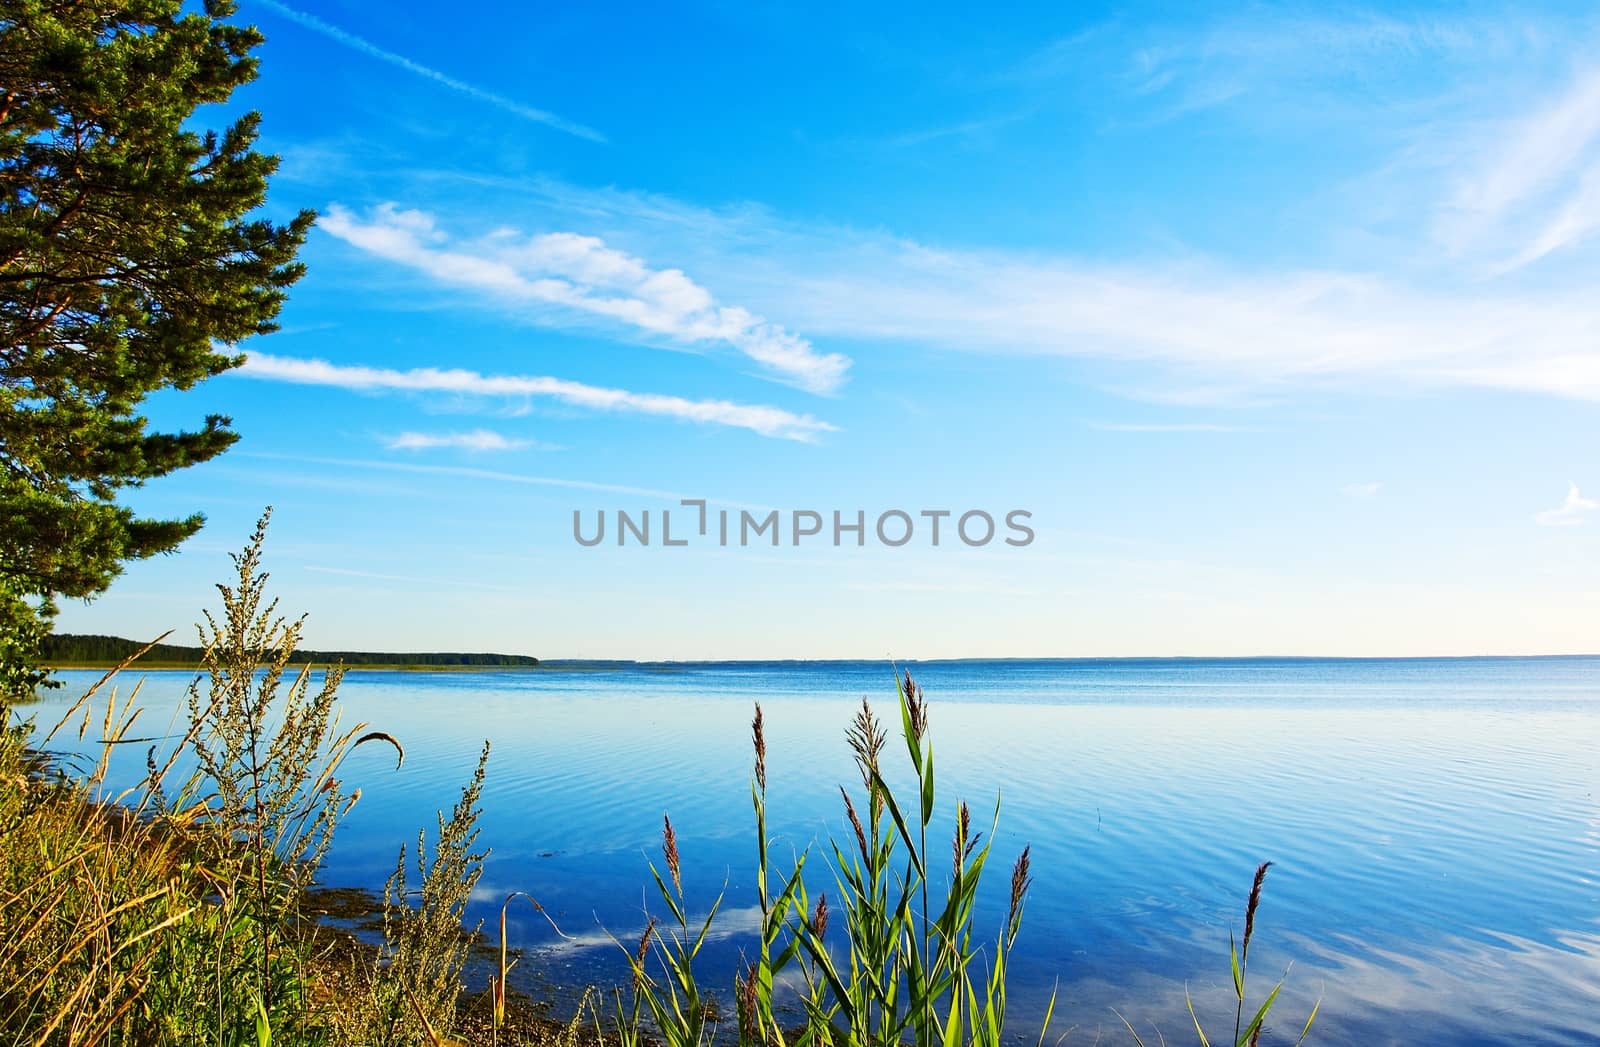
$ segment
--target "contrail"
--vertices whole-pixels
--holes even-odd
[[[276,0],[253,0],[258,3],[307,28],[322,34],[357,51],[392,64],[454,90],[512,113],[575,136],[604,144],[608,140],[600,132],[546,111],[525,105],[480,87],[460,80],[381,47],[310,14],[291,7]]]

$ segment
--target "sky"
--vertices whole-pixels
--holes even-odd
[[[307,647],[638,659],[1532,654],[1600,651],[1600,12],[1575,5],[944,5],[744,4],[430,5],[342,0],[242,0],[236,17],[263,30],[259,79],[196,125],[262,112],[262,148],[281,157],[265,213],[319,212],[278,331],[243,342],[245,367],[147,403],[155,427],[193,427],[212,411],[231,416],[242,439],[225,455],[130,493],[138,511],[209,521],[178,554],[132,565],[103,597],[64,605],[57,629],[185,641],[265,506],[274,507],[265,558],[282,610],[307,614]]]

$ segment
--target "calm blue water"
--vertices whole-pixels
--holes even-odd
[[[943,813],[965,797],[981,822],[1001,799],[983,927],[998,929],[1011,860],[1031,843],[1035,880],[1011,972],[1011,1029],[1031,1044],[1050,989],[1060,987],[1054,1029],[1071,1043],[1132,1042],[1113,1010],[1128,1016],[1148,1042],[1195,1043],[1184,992],[1224,1041],[1234,1015],[1227,952],[1257,862],[1272,859],[1251,956],[1252,984],[1261,991],[1293,964],[1264,1042],[1292,1042],[1313,1002],[1324,1000],[1312,1041],[1323,1045],[1600,1043],[1600,658],[1456,660],[1020,661],[911,664],[928,695]],[[349,674],[341,690],[346,722],[365,720],[402,738],[409,756],[402,772],[378,746],[357,752],[346,777],[364,791],[323,870],[326,883],[381,886],[401,845],[453,803],[485,737],[494,741],[480,840],[492,848],[472,915],[492,921],[506,892],[529,890],[579,942],[560,944],[528,907],[514,909],[513,939],[533,952],[519,970],[528,989],[620,981],[625,968],[607,932],[630,942],[643,927],[649,859],[657,860],[663,811],[676,824],[691,901],[704,906],[726,885],[720,934],[704,973],[727,985],[753,921],[750,713],[758,700],[767,714],[770,829],[780,856],[844,826],[836,785],[855,781],[843,733],[861,696],[870,696],[891,727],[891,761],[903,762],[890,666],[856,662],[647,665],[604,672]],[[142,733],[162,734],[189,676],[152,672],[144,685]],[[50,707],[64,703],[98,674],[70,672]],[[120,773],[136,778],[144,755],[133,746]],[[812,892],[828,886],[819,862]]]

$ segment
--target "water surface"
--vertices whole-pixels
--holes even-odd
[[[912,663],[931,701],[943,840],[956,798],[968,799],[987,833],[997,796],[1001,807],[980,927],[998,930],[1011,860],[1031,843],[1035,878],[1011,971],[1011,1029],[1030,1044],[1051,989],[1058,988],[1055,1028],[1073,1043],[1132,1042],[1115,1012],[1126,1015],[1150,1042],[1194,1042],[1184,992],[1225,1041],[1233,1019],[1227,936],[1242,931],[1244,898],[1257,862],[1272,860],[1251,954],[1251,983],[1263,991],[1293,963],[1265,1042],[1292,1042],[1313,1002],[1324,1000],[1312,1042],[1326,1045],[1600,1043],[1600,658],[1424,660],[1117,660]],[[837,785],[856,780],[843,734],[863,695],[889,716],[891,764],[903,765],[891,667],[879,662],[644,664],[591,672],[349,673],[341,690],[346,721],[365,720],[406,742],[407,767],[394,772],[391,752],[361,749],[346,767],[363,792],[323,869],[325,882],[380,887],[402,845],[453,803],[486,737],[494,742],[480,840],[493,849],[470,915],[492,921],[506,892],[531,891],[578,942],[558,942],[530,908],[514,909],[513,938],[531,951],[520,971],[529,990],[620,981],[626,968],[610,935],[629,943],[660,904],[645,889],[667,811],[678,832],[690,902],[703,907],[725,888],[720,933],[703,967],[709,980],[728,985],[754,920],[749,718],[756,701],[766,709],[772,852],[781,857],[843,830]],[[190,676],[149,673],[141,733],[162,734]],[[99,675],[69,672],[55,707]],[[137,776],[143,751],[123,753],[120,775]],[[812,892],[829,887],[817,853]]]

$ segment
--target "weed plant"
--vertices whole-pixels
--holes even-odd
[[[188,694],[189,725],[176,745],[163,756],[150,749],[144,781],[118,794],[107,792],[112,752],[133,741],[139,686],[120,699],[113,685],[137,653],[96,682],[37,743],[41,747],[76,722],[80,742],[98,727],[99,757],[83,774],[41,773],[26,727],[0,730],[0,1043],[71,1047],[99,1045],[321,1045],[425,1042],[414,1031],[454,1007],[465,946],[459,917],[482,860],[472,849],[483,762],[448,821],[442,818],[431,861],[419,851],[414,891],[399,871],[385,913],[386,938],[365,994],[335,997],[328,950],[303,912],[304,898],[340,818],[360,796],[340,779],[341,764],[357,746],[381,740],[404,756],[397,739],[361,724],[341,728],[336,707],[340,670],[286,672],[304,620],[287,621],[266,597],[261,555],[268,515],[264,514],[244,552],[234,556],[235,582],[220,586],[222,612],[202,624],[203,668]],[[395,997],[403,997],[420,1019],[385,1041],[365,1036]]]

